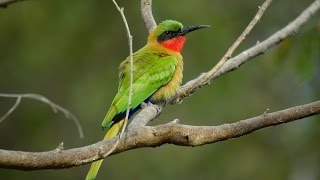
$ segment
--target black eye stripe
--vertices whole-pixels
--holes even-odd
[[[159,36],[158,36],[157,40],[158,42],[162,42],[166,40],[170,39],[178,35],[179,35],[179,34],[181,30],[180,29],[177,31],[165,31]]]

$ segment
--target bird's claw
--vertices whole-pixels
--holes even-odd
[[[142,102],[140,106],[142,107],[140,108],[144,108],[149,105],[147,104],[149,103]]]
[[[146,106],[150,106],[154,108],[157,112],[157,116],[156,116],[157,118],[160,114],[162,107],[161,109],[161,105],[155,104],[153,104],[153,103],[149,101],[150,102],[145,103],[147,102],[142,102],[140,105],[142,109],[148,107]]]

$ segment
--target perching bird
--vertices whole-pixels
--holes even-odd
[[[199,25],[183,27],[182,23],[172,20],[165,20],[158,25],[149,35],[147,43],[145,46],[133,54],[133,73],[132,96],[130,110],[130,116],[140,109],[143,102],[147,102],[156,103],[162,101],[169,101],[176,93],[182,82],[183,61],[180,53],[186,40],[185,35],[192,31],[208,27],[207,25]],[[110,128],[103,139],[106,140],[118,135],[123,125],[128,104],[128,100],[130,85],[130,60],[129,57],[120,64],[119,71],[119,82],[118,91],[102,123],[102,128]],[[93,162],[89,171],[86,177],[87,180],[94,180],[103,160],[98,160],[100,161]]]

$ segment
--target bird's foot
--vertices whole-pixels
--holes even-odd
[[[144,102],[142,102],[140,106],[142,107],[140,108],[144,108],[149,105],[147,104],[149,103]]]
[[[142,109],[148,107],[146,106],[150,106],[153,107],[157,112],[157,116],[156,116],[157,118],[160,114],[163,106],[164,106],[165,102],[161,102],[154,104],[153,103],[149,101],[150,102],[142,102],[140,106],[141,106]]]
[[[148,102],[148,105],[151,106],[156,109],[158,115],[157,115],[158,117],[160,113],[162,108],[158,105],[156,104],[154,104],[150,102]]]

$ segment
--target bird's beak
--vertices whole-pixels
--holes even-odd
[[[211,27],[208,25],[193,25],[191,26],[187,26],[181,29],[180,33],[178,34],[180,35],[184,35],[190,32],[201,29]]]

